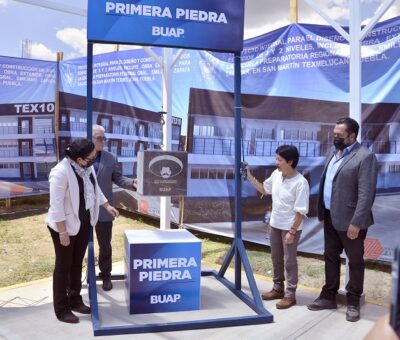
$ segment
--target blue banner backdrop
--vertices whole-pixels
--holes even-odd
[[[34,195],[48,192],[48,173],[56,162],[56,151],[54,125],[57,63],[27,59],[0,57],[0,188],[0,198],[4,198]]]
[[[293,144],[299,148],[301,157],[299,169],[310,182],[311,190],[310,214],[305,226],[299,249],[306,252],[319,253],[323,252],[322,229],[315,216],[315,200],[326,152],[332,143],[332,130],[336,119],[349,114],[349,45],[332,27],[316,25],[294,24],[246,41],[242,54],[242,102],[243,148],[245,156],[260,182],[274,170],[275,148],[281,144]],[[234,186],[233,162],[234,146],[233,121],[233,54],[227,53],[185,50],[174,69],[173,84],[173,115],[182,119],[182,125],[187,131],[187,149],[189,153],[188,190],[180,220],[185,226],[224,235],[233,235],[233,208]],[[394,246],[400,242],[400,233],[394,222],[399,212],[400,193],[400,93],[397,89],[400,81],[400,18],[395,18],[378,24],[365,38],[362,48],[362,99],[363,103],[362,142],[376,153],[379,161],[378,192],[374,207],[376,224],[368,233],[366,257],[390,261]],[[138,115],[135,122],[138,131],[142,120],[160,110],[161,79],[159,66],[141,49],[95,56],[94,69],[94,97],[101,99],[103,104],[108,102],[119,103],[148,112],[145,117]],[[268,217],[270,198],[260,199],[249,183],[243,183],[243,237],[251,241],[269,244],[264,217]],[[117,146],[114,150],[121,162],[129,161],[128,173],[135,172],[137,146],[156,150],[158,143],[152,143],[154,127],[143,128],[144,134],[118,135],[118,128],[126,123],[118,117],[120,108],[110,112],[113,128],[109,130],[110,136],[133,148],[132,158],[127,159]],[[61,91],[84,97],[86,92],[86,67],[84,59],[61,62]],[[116,195],[122,207],[159,217],[158,200],[119,190]],[[173,220],[178,222],[179,204],[177,198],[172,205]],[[103,113],[98,112],[97,121],[104,121]],[[162,55],[161,49],[153,48],[156,55]]]
[[[88,40],[95,42],[124,43],[131,44],[165,46],[224,51],[241,51],[243,46],[244,0],[226,0],[222,1],[206,0],[199,1],[191,0],[165,0],[161,3],[153,0],[121,0],[117,1],[97,0],[89,0],[88,9]]]
[[[275,148],[280,144],[289,143],[299,147],[301,157],[299,169],[311,182],[311,209],[300,244],[300,251],[322,253],[322,229],[315,217],[315,200],[326,151],[331,144],[334,121],[339,117],[348,115],[349,46],[330,26],[297,24],[288,26],[246,41],[242,54],[243,153],[260,181],[274,169]],[[173,150],[179,150],[180,126],[187,132],[187,149],[189,153],[188,192],[183,207],[173,198],[172,215],[174,222],[182,221],[186,226],[224,235],[233,235],[233,200],[234,192],[233,157],[233,54],[185,50],[174,69],[173,82],[173,112],[174,119]],[[400,94],[398,90],[400,79],[400,18],[395,18],[378,24],[365,38],[362,48],[362,137],[363,143],[376,153],[379,162],[378,193],[374,206],[376,224],[369,230],[367,257],[382,260],[391,260],[394,246],[400,242],[400,232],[395,223],[400,207]],[[18,185],[31,175],[30,183],[38,183],[34,176],[45,176],[55,160],[54,133],[53,124],[56,63],[0,57],[0,156],[1,198],[43,190],[35,184],[34,188]],[[161,84],[160,67],[141,49],[99,55],[94,57],[94,121],[107,127],[108,149],[116,154],[125,175],[135,176],[138,150],[159,150],[161,142]],[[60,151],[71,138],[86,136],[86,58],[60,62]],[[248,183],[243,184],[243,238],[268,245],[264,216],[268,213],[270,202],[268,198],[260,198]],[[158,199],[141,197],[135,193],[117,189],[116,197],[121,207],[159,217]],[[160,56],[163,50],[154,47],[153,52]]]

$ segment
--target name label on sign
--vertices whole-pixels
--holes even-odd
[[[202,49],[222,51],[239,51],[243,50],[244,0],[226,0],[222,1],[208,0],[165,0],[157,2],[150,0],[121,0],[117,1],[97,0],[88,0],[88,22],[87,36],[89,41],[96,42],[106,42],[161,46],[165,46]]]
[[[55,104],[53,103],[30,103],[26,104],[14,104],[15,112],[18,114],[33,114],[38,113],[36,114],[50,113],[54,113],[55,108]]]
[[[180,301],[181,299],[181,294],[165,294],[161,295],[151,295],[150,298],[150,304],[157,304],[172,303],[176,303]]]
[[[139,5],[108,1],[106,4],[106,14],[125,15],[132,15],[156,17],[160,18],[181,19],[193,21],[197,21],[215,23],[221,23],[228,24],[225,12],[219,13],[211,11],[206,11],[193,9],[181,8],[177,8],[173,11],[169,7],[165,7],[146,5]],[[174,17],[172,13],[174,11]]]
[[[198,266],[196,261],[194,257],[187,258],[183,257],[178,258],[165,258],[143,259],[133,259],[133,270],[139,270],[139,281],[141,282],[148,281],[146,282],[159,281],[168,281],[191,280],[192,278],[190,271],[186,268],[195,268]],[[181,269],[170,269],[172,268],[183,268]],[[158,269],[164,269],[162,270],[156,270]]]

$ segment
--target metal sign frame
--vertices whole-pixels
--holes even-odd
[[[234,127],[235,135],[235,237],[219,271],[202,271],[201,276],[212,276],[222,283],[234,294],[256,312],[256,315],[202,320],[195,320],[180,322],[105,327],[101,325],[98,306],[93,241],[93,229],[90,238],[88,248],[88,263],[89,273],[88,277],[89,295],[92,311],[91,317],[95,336],[104,335],[131,334],[199,329],[238,326],[273,322],[273,315],[264,308],[242,238],[242,226],[241,195],[242,187],[240,170],[241,164],[241,51],[234,51],[234,92],[235,105],[234,109],[235,123]],[[93,41],[88,40],[87,53],[87,137],[91,138],[92,134],[93,114]],[[233,284],[225,277],[225,273],[233,259],[235,259],[235,279]],[[242,279],[241,275],[242,265],[246,274],[252,298],[242,290]],[[120,275],[111,275],[113,280],[125,278]],[[171,116],[171,111],[166,113]]]
[[[242,187],[240,171],[241,163],[241,51],[234,52],[235,68],[235,79],[234,83],[235,93],[235,105],[234,109],[235,119],[235,222],[235,237],[219,271],[202,271],[201,276],[213,276],[224,285],[241,300],[257,313],[256,315],[214,319],[208,320],[194,320],[182,322],[105,327],[101,325],[98,307],[93,240],[93,231],[92,229],[88,247],[88,263],[89,273],[88,277],[89,297],[92,310],[91,314],[94,334],[95,336],[106,335],[129,334],[147,333],[225,327],[270,323],[273,322],[273,315],[264,308],[242,238],[242,226],[241,195]],[[93,113],[93,42],[88,41],[87,66],[87,137],[92,138]],[[230,282],[225,276],[226,271],[234,257],[235,259],[235,283]],[[246,294],[242,289],[241,275],[242,265],[246,274],[252,297]],[[123,275],[112,275],[112,280],[123,279]]]

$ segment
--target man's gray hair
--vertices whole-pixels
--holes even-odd
[[[96,124],[94,124],[92,128],[93,134],[96,132],[101,132],[105,133],[105,128],[103,126]]]

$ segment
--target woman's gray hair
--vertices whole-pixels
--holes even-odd
[[[93,135],[96,132],[101,132],[105,133],[105,128],[103,126],[96,124],[94,124],[92,128]]]

